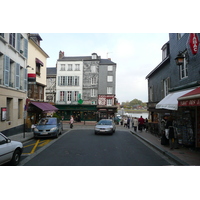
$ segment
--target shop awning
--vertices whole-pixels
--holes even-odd
[[[56,111],[59,109],[54,106],[48,103],[42,102],[31,102],[31,104],[32,104],[40,109],[44,112],[46,112],[44,113]]]
[[[174,110],[178,110],[178,101],[177,99],[187,93],[193,90],[191,89],[187,90],[181,91],[171,93],[169,94],[164,98],[157,104],[156,105],[156,109],[161,109]]]
[[[43,62],[39,59],[38,58],[34,59],[37,61],[35,62],[41,65],[44,66]]]
[[[178,98],[178,106],[200,106],[200,87],[199,87],[195,89]]]

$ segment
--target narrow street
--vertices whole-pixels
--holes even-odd
[[[133,135],[129,131],[121,129],[122,130],[118,130],[112,135],[94,135],[94,131],[90,129],[80,130],[82,129],[72,130],[65,134],[50,145],[42,151],[27,162],[22,164],[26,166],[163,166],[172,165],[170,162],[140,141]]]

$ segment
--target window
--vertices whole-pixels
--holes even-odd
[[[75,71],[80,71],[80,64],[75,64]]]
[[[91,89],[91,97],[96,97],[97,95],[97,93],[95,89]]]
[[[60,71],[65,71],[65,64],[61,64],[61,68]]]
[[[97,85],[97,77],[92,77],[91,80],[91,85]]]
[[[112,66],[108,66],[108,71],[113,71],[113,66],[111,65]]]
[[[73,85],[75,86],[79,86],[79,77],[78,76],[74,76],[73,79]]]
[[[113,92],[113,88],[111,87],[107,87],[107,94],[112,94]]]
[[[23,100],[22,99],[18,99],[18,119],[21,119],[23,114],[23,108],[22,110],[23,106]]]
[[[178,33],[177,35],[178,39],[181,39],[185,33]]]
[[[74,94],[74,101],[78,101],[78,91],[75,91]]]
[[[68,86],[72,86],[72,76],[68,76],[67,79],[67,84]]]
[[[107,76],[107,82],[113,82],[113,76]]]
[[[107,106],[112,106],[112,99],[107,99]]]
[[[72,91],[67,91],[67,101],[71,101],[72,99]]]
[[[65,95],[64,97],[65,92],[64,91],[60,91],[60,101],[64,101],[64,99]]]
[[[149,101],[152,102],[153,102],[153,87],[150,87],[149,90]]]
[[[15,46],[15,33],[10,33],[9,36],[9,44],[13,46],[14,48]]]
[[[187,63],[188,65],[187,56],[187,52],[185,52],[184,55],[184,61],[182,65],[181,64],[179,68],[180,72],[180,79],[182,79],[188,77],[188,70]]]
[[[170,78],[168,78],[164,80],[164,86],[163,84],[164,90],[164,97],[168,95],[169,91],[170,83]]]
[[[66,85],[66,77],[65,76],[61,76],[60,79],[60,85]]]
[[[168,52],[168,45],[166,43],[162,48],[162,60],[164,60],[168,55],[167,56]]]
[[[73,64],[68,64],[68,71],[72,71],[73,70],[72,65]]]
[[[92,73],[96,73],[97,69],[96,71],[96,66],[91,66],[91,71]]]

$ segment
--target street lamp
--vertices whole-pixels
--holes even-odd
[[[182,52],[179,52],[179,53],[175,59],[177,65],[182,65],[184,62],[184,58],[185,58]]]

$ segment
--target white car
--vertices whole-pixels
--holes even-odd
[[[95,129],[95,133],[96,135],[101,133],[104,134],[113,134],[115,132],[116,128],[115,124],[114,123],[111,119],[103,119],[101,120],[96,124]]]
[[[0,165],[2,165],[9,162],[13,165],[17,165],[20,161],[20,159],[23,149],[23,144],[20,142],[15,141],[11,141],[11,140],[1,133],[0,134]]]

